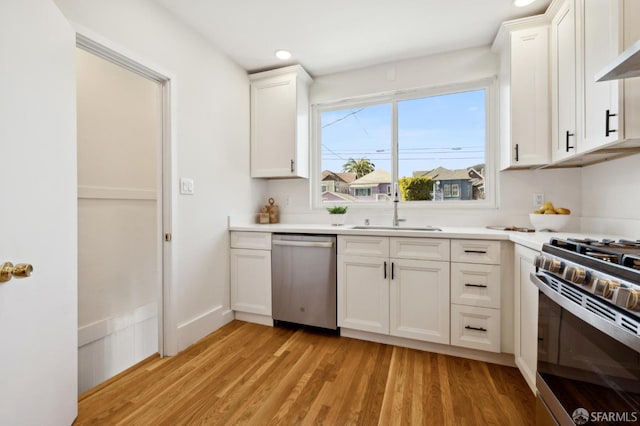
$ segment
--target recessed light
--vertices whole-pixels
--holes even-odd
[[[514,0],[514,6],[519,7],[523,7],[528,5],[534,2],[536,0]]]
[[[292,55],[291,54],[288,50],[281,49],[276,51],[275,50],[275,55],[278,59],[285,60],[290,59]]]

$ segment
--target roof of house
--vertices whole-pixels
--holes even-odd
[[[326,191],[322,193],[322,197],[323,201],[356,201],[356,197],[353,196],[349,194],[335,192]]]
[[[357,179],[351,183],[351,187],[361,187],[359,188],[373,187],[383,183],[391,183],[392,179],[390,173],[381,169],[379,169],[372,172]]]
[[[323,181],[328,179],[331,180],[340,180],[348,184],[352,183],[356,178],[356,174],[352,172],[345,172],[339,173],[328,170],[324,170],[322,173],[321,180]]]
[[[446,181],[449,180],[469,180],[469,173],[467,169],[458,169],[452,170],[442,167],[438,167],[432,170],[426,171],[416,171],[413,173],[414,177],[428,177],[434,180]]]

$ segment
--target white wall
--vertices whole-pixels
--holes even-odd
[[[489,78],[498,74],[498,58],[487,46],[370,67],[318,77],[314,81],[311,88],[311,100],[312,104],[400,90],[440,86]],[[528,215],[533,209],[532,197],[534,192],[543,192],[548,200],[559,206],[571,208],[577,218],[581,213],[581,173],[579,169],[566,170],[510,171],[498,173],[498,208],[480,209],[444,209],[401,205],[400,215],[417,225],[424,224],[445,226],[465,226],[508,225],[529,226]],[[269,196],[274,197],[280,205],[283,221],[300,222],[329,222],[325,210],[311,208],[310,191],[311,180],[275,180],[268,183]],[[374,223],[390,224],[392,213],[391,204],[381,207],[351,207],[347,222],[361,224],[366,217]],[[570,229],[577,230],[580,222],[576,217],[570,225]]]
[[[159,301],[157,244],[160,237],[156,231],[157,174],[158,150],[161,146],[161,104],[159,84],[85,51],[77,49],[78,121],[78,143],[79,275],[79,328],[120,313],[131,311],[146,304]]]
[[[173,240],[171,244],[173,256],[171,298],[174,302],[174,320],[168,335],[177,327],[176,340],[166,342],[166,350],[171,354],[189,345],[231,319],[232,315],[229,309],[227,216],[255,212],[266,197],[265,182],[249,178],[249,88],[246,73],[197,34],[179,22],[163,8],[148,0],[115,0],[106,2],[97,0],[55,0],[63,13],[84,32],[93,34],[113,47],[172,78],[172,104],[174,108],[173,139],[174,170],[171,177],[174,197],[172,221]],[[188,196],[177,194],[179,176],[195,179],[195,195]]]
[[[589,166],[582,169],[582,226],[584,230],[606,234],[614,234],[623,236],[627,238],[640,239],[640,201],[638,187],[640,180],[640,154],[632,156]]]

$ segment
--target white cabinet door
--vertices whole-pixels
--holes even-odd
[[[308,148],[309,116],[308,91],[309,75],[299,66],[295,66],[251,75],[251,177],[302,177],[307,178],[309,173]]]
[[[271,296],[271,250],[230,249],[230,266],[231,308],[236,311],[270,316],[272,315]]]
[[[386,258],[345,255],[338,255],[338,272],[337,276],[338,298],[338,326],[370,332],[385,334],[389,334],[389,285],[390,263]]]
[[[534,260],[538,252],[516,244],[515,249],[514,287],[515,321],[515,348],[514,352],[516,364],[531,388],[535,393],[535,375],[537,367],[538,337],[538,288],[530,281],[529,274],[535,271]]]
[[[33,276],[0,283],[0,425],[71,425],[77,415],[78,322],[77,308],[77,192],[75,32],[52,0],[1,0],[0,5],[0,50],[2,57],[0,88],[0,189],[3,197],[0,218],[0,263],[33,263]]]
[[[520,168],[547,164],[550,159],[549,139],[550,131],[549,39],[549,26],[544,17],[516,20],[503,23],[492,48],[500,54],[499,90],[500,104],[500,138],[501,154],[500,165],[501,169]]]
[[[441,262],[401,259],[391,259],[390,284],[390,335],[445,344],[449,344],[449,262]]]
[[[624,139],[623,129],[619,127],[620,119],[619,97],[621,85],[620,81],[596,82],[594,77],[622,51],[621,0],[580,0],[581,30],[579,36],[582,46],[580,50],[582,57],[581,77],[583,89],[581,115],[582,141],[578,151],[585,151],[612,142]]]
[[[576,10],[574,0],[568,0],[562,6],[552,22],[552,112],[553,116],[552,123],[552,160],[557,161],[575,155],[578,146],[579,134],[576,121],[577,95],[576,66]]]

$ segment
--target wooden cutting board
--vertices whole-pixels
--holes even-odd
[[[485,227],[488,229],[501,230],[507,231],[528,232],[535,232],[535,229],[531,228],[522,227],[510,226],[489,226]]]

